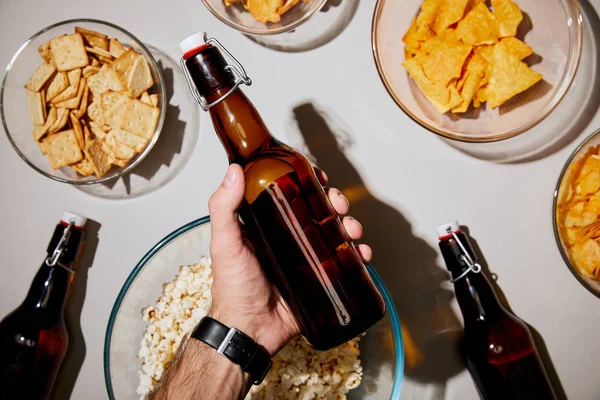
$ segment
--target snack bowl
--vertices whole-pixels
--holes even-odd
[[[0,90],[0,112],[5,133],[16,152],[28,165],[43,175],[56,181],[78,185],[87,185],[100,183],[116,179],[134,169],[147,155],[152,149],[159,137],[165,119],[166,109],[166,90],[162,73],[156,61],[143,43],[126,30],[108,22],[90,19],[73,19],[60,22],[47,27],[35,34],[21,45],[7,66]],[[101,179],[93,175],[85,177],[69,167],[53,170],[46,155],[42,154],[38,145],[32,136],[33,126],[29,118],[27,101],[24,86],[43,60],[37,51],[40,46],[61,35],[74,33],[75,27],[96,31],[117,39],[127,48],[132,48],[146,58],[154,83],[148,93],[158,95],[159,118],[153,134],[143,151],[135,155],[128,164],[121,168],[114,165]]]
[[[129,399],[137,397],[136,391],[139,381],[137,374],[142,365],[137,356],[146,325],[142,320],[141,309],[154,304],[161,295],[163,283],[172,281],[179,270],[179,266],[198,263],[202,256],[209,256],[210,232],[210,222],[208,217],[204,217],[187,224],[176,230],[157,243],[140,261],[134,268],[124,284],[114,304],[107,327],[104,349],[104,369],[106,386],[110,399]],[[363,367],[363,380],[360,386],[348,392],[348,399],[379,400],[398,400],[403,376],[404,355],[400,321],[391,297],[384,284],[372,266],[367,266],[375,282],[385,299],[387,310],[386,316],[366,333],[359,341],[361,363]]]
[[[515,0],[523,13],[523,18],[516,36],[532,47],[534,54],[523,60],[534,70],[542,74],[544,79],[499,107],[488,109],[486,103],[476,109],[471,105],[469,110],[464,114],[448,112],[442,116],[428,101],[403,67],[405,43],[401,39],[418,13],[423,0],[378,0],[372,21],[372,47],[377,68],[384,85],[392,98],[407,115],[420,125],[434,133],[447,138],[467,142],[490,142],[502,140],[520,135],[543,121],[557,106],[569,89],[578,68],[582,47],[582,17],[578,2],[574,0],[552,0],[541,2],[533,0]]]
[[[564,226],[564,222],[567,210],[560,206],[571,201],[569,190],[569,186],[578,175],[578,166],[576,163],[584,157],[591,148],[600,145],[600,130],[597,130],[589,136],[575,149],[566,162],[561,172],[554,192],[553,207],[553,228],[557,245],[565,263],[577,280],[589,291],[596,296],[600,298],[600,281],[591,278],[580,273],[575,266],[575,262],[571,257],[567,243],[566,234]]]
[[[265,23],[255,20],[253,16],[246,10],[241,2],[226,6],[224,0],[203,0],[204,4],[212,14],[225,24],[241,32],[252,35],[270,35],[277,34],[292,30],[302,24],[323,7],[327,0],[301,0],[285,13],[281,15],[280,21],[275,23],[269,22]]]

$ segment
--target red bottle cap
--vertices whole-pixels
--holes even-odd
[[[180,50],[184,53],[182,57],[186,60],[195,55],[209,46],[211,46],[205,42],[205,32],[199,32],[192,35],[180,42],[179,46]]]
[[[460,232],[460,230],[459,223],[456,221],[452,221],[445,224],[439,226],[437,229],[439,240],[446,240],[453,236],[447,231],[450,229],[450,231],[455,233]]]

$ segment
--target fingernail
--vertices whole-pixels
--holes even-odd
[[[344,202],[346,202],[348,206],[350,206],[350,202],[349,201],[344,195],[341,191],[338,191],[338,196],[344,200],[346,201]]]
[[[349,219],[353,221],[360,226],[360,227],[362,231],[363,227],[361,223],[353,217],[352,216],[348,216]]]
[[[235,183],[237,179],[237,173],[235,169],[231,166],[229,166],[229,167],[223,181],[222,185],[227,188],[228,188],[232,187]]]

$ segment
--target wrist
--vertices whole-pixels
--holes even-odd
[[[227,311],[218,307],[212,307],[208,313],[207,316],[212,318],[231,328],[232,326],[243,333],[268,352],[270,356],[274,355],[264,342],[265,337],[263,330],[264,324],[262,327],[254,317],[237,315],[237,313]]]

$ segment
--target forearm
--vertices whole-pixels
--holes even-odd
[[[240,367],[219,354],[213,349],[201,342],[194,339],[189,339],[180,357],[174,361],[167,373],[163,378],[159,387],[148,396],[148,400],[221,399],[243,400],[251,385],[250,376],[242,371]]]

